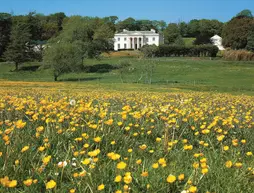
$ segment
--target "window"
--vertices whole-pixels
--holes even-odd
[[[124,38],[124,42],[125,41],[128,39]]]
[[[127,47],[127,44],[124,44],[124,49],[128,48]]]
[[[149,40],[149,38],[146,38],[146,42],[150,41]]]
[[[120,49],[120,44],[118,44],[118,49]]]
[[[155,37],[153,37],[153,41],[155,41]]]
[[[120,41],[120,38],[118,38],[118,41]]]

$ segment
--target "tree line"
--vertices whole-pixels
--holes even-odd
[[[27,61],[44,61],[45,65],[54,69],[54,73],[55,81],[62,73],[79,70],[82,68],[84,59],[97,57],[103,52],[113,50],[113,38],[115,33],[126,29],[132,31],[144,31],[154,29],[159,33],[163,33],[166,45],[177,45],[183,48],[184,44],[183,38],[188,37],[195,38],[194,45],[200,45],[209,44],[212,36],[216,34],[222,36],[224,45],[233,49],[247,49],[254,52],[254,19],[250,10],[243,10],[226,23],[215,20],[202,19],[198,20],[194,19],[189,22],[169,23],[168,25],[165,21],[151,20],[136,20],[130,17],[122,21],[116,16],[112,16],[101,18],[97,17],[67,16],[61,12],[48,15],[39,14],[35,12],[31,12],[26,15],[13,15],[6,13],[0,13],[0,60],[9,61],[14,62],[17,70],[20,64]]]

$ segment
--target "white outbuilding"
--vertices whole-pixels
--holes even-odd
[[[140,48],[145,45],[152,45],[154,44],[158,46],[164,43],[164,39],[162,34],[158,33],[156,33],[156,31],[152,29],[149,31],[129,31],[124,29],[123,32],[117,33],[115,34],[114,39],[114,50],[116,51],[124,49],[131,49],[136,50]]]
[[[217,46],[219,50],[225,50],[225,49],[222,44],[222,38],[218,35],[213,35],[215,36],[211,37],[211,41],[213,45]]]

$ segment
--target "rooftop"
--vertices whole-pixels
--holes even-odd
[[[134,35],[132,34],[138,35],[149,34],[154,35],[152,34],[157,34],[155,30],[153,29],[152,29],[149,31],[129,31],[125,29],[121,32],[117,32],[116,34],[127,35]]]

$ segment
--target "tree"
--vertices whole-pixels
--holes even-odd
[[[81,69],[81,65],[83,65],[83,60],[86,58],[98,58],[103,51],[107,51],[113,48],[113,43],[112,38],[114,34],[112,30],[105,21],[104,19],[76,16],[71,16],[66,22],[63,26],[63,30],[61,32],[57,37],[50,39],[49,44],[50,48],[46,50],[43,60],[44,60],[45,64],[50,64],[54,71],[54,76],[56,81],[61,74],[75,71]],[[61,45],[64,48],[61,51]]]
[[[10,37],[10,44],[8,45],[6,50],[4,54],[4,58],[8,61],[11,61],[15,63],[16,70],[18,70],[19,64],[20,64],[29,60],[30,58],[30,51],[29,46],[31,39],[31,35],[29,29],[29,27],[23,23],[19,23],[21,24],[16,24],[16,25],[12,27],[12,29]]]
[[[10,39],[10,35],[12,22],[11,19],[11,15],[7,13],[0,13],[0,58],[4,52],[5,51]]]
[[[223,23],[217,20],[213,20],[201,19],[203,20],[199,20],[199,30],[201,35],[205,35],[210,36],[210,38],[215,35],[218,34],[216,35],[221,35],[222,30],[223,26]]]
[[[223,41],[223,45],[226,47],[230,47],[233,49],[245,49],[247,44],[247,38],[249,34],[251,27],[254,23],[254,19],[253,18],[243,17],[236,17],[232,19],[224,26],[222,34]]]
[[[82,60],[82,50],[79,44],[75,43],[68,43],[64,42],[66,43],[59,43],[52,45],[45,50],[45,52],[43,60],[45,64],[46,65],[50,66],[53,70],[54,80],[57,81],[58,77],[63,74],[66,73],[72,72],[76,72],[80,71],[83,67]]]
[[[152,21],[148,20],[137,20],[136,23],[136,30],[141,31],[150,31],[150,30],[155,28],[155,26],[154,26]]]
[[[151,58],[155,57],[157,53],[159,48],[157,47],[159,46],[153,45],[145,45],[139,50],[143,53],[144,57]]]
[[[63,24],[66,19],[67,21],[67,18],[65,14],[61,12],[53,14],[52,14],[48,16],[42,16],[38,14],[36,15],[38,19],[39,17],[41,28],[41,40],[48,40],[57,36],[63,28]]]
[[[136,23],[136,20],[133,18],[130,17],[126,19],[117,23],[116,28],[117,31],[123,31],[123,29],[126,29],[132,31],[138,30]]]
[[[175,43],[175,41],[179,38],[180,34],[180,31],[177,24],[173,23],[170,23],[164,31],[164,38],[165,44],[171,44]]]
[[[208,33],[203,33],[205,34],[201,34],[197,36],[196,37],[196,38],[193,43],[195,44],[193,45],[199,45],[208,44],[212,44],[211,39],[212,36],[207,34]]]
[[[118,17],[116,16],[111,16],[107,17],[104,17],[103,19],[105,24],[107,24],[114,33],[116,30],[116,23],[118,19]]]
[[[187,37],[188,31],[188,27],[187,23],[183,22],[180,22],[178,25],[178,27],[180,31],[181,36],[183,37]]]
[[[195,37],[200,34],[199,25],[199,20],[193,19],[195,20],[191,20],[188,24],[188,37]]]
[[[160,21],[155,20],[151,22],[153,23],[152,24],[157,31],[162,32],[166,29],[167,25],[165,21],[161,20]]]
[[[41,17],[38,15],[36,15],[36,12],[31,12],[26,16],[23,17],[27,17],[27,24],[30,30],[31,38],[32,40],[37,41],[43,39],[41,38],[42,36],[42,29],[41,20],[40,22]]]
[[[253,17],[252,12],[248,9],[244,9],[246,10],[242,10],[241,12],[236,15],[236,17],[245,17],[252,18]]]
[[[102,25],[95,31],[94,36],[93,38],[96,39],[107,39],[114,38],[114,32],[111,27],[108,24],[104,24]]]
[[[246,49],[250,51],[254,52],[254,24],[253,24],[250,31],[249,32],[247,39],[247,44]]]

